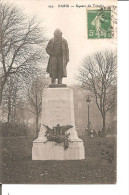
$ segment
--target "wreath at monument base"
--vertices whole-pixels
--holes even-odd
[[[70,125],[62,126],[61,127],[58,123],[57,126],[53,127],[52,129],[45,125],[44,125],[47,129],[46,133],[45,134],[45,135],[47,139],[47,141],[53,141],[57,143],[64,143],[64,149],[66,150],[69,146],[69,142],[72,142],[69,137],[70,135],[71,134],[66,132],[66,131],[74,126]]]

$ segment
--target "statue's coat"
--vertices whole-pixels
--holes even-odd
[[[63,37],[62,40],[62,56],[63,54],[62,58],[62,62],[61,66],[63,66],[63,77],[67,77],[67,74],[66,67],[69,60],[69,51],[67,42]],[[48,43],[47,47],[46,48],[46,52],[50,55],[47,68],[46,72],[47,71],[51,76],[52,71],[53,57],[51,54],[52,54],[53,50],[54,42],[54,38],[52,38]]]

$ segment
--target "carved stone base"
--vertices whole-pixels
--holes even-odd
[[[78,141],[77,142],[69,143],[69,147],[65,150],[64,149],[63,143],[59,144],[55,143],[56,142],[49,141],[45,143],[41,142],[33,142],[32,155],[32,160],[78,160],[85,159],[84,149],[83,142],[83,141],[78,139]]]

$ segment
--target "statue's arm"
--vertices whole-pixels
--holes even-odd
[[[52,41],[50,40],[47,45],[46,50],[46,52],[50,55],[52,55]]]

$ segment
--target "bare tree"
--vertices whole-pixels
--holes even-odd
[[[42,77],[43,78],[38,78],[32,83],[32,87],[31,88],[28,92],[28,99],[29,107],[27,108],[29,111],[35,115],[36,125],[36,136],[38,133],[39,129],[38,124],[39,126],[39,117],[41,113],[42,99],[43,91],[48,85],[47,79],[46,79]]]
[[[26,113],[30,112],[26,110],[26,106],[28,99],[28,90],[30,90],[32,86],[32,84],[36,79],[40,77],[42,78],[47,77],[44,75],[46,75],[42,68],[35,67],[35,71],[34,71],[30,69],[30,73],[27,78],[26,76],[26,72],[23,74],[19,74],[19,72],[16,73],[9,76],[5,85],[3,93],[2,110],[2,116],[8,115],[7,116],[7,121],[10,122],[17,122],[19,123],[20,121],[25,122],[27,118],[26,117],[25,115],[28,115]]]
[[[23,74],[28,75],[31,67],[31,71],[36,66],[38,66],[38,64],[43,63],[44,53],[44,43],[46,42],[45,33],[45,29],[40,27],[40,23],[38,22],[37,21],[35,17],[29,19],[25,16],[23,12],[13,4],[5,3],[0,2],[0,65],[1,67],[2,65],[3,73],[0,77],[1,84],[0,85],[0,104],[1,106],[2,98],[2,94],[4,89],[5,83],[6,83],[9,76],[16,73]]]
[[[106,113],[112,109],[115,106],[116,102],[116,93],[117,95],[116,86],[116,73],[117,57],[116,52],[109,51],[106,51],[102,52],[98,52],[91,56],[85,58],[81,67],[79,76],[78,78],[81,84],[81,87],[89,91],[89,92],[95,99],[96,104],[98,108],[101,113],[103,124],[102,130],[105,137],[106,133]]]
[[[19,103],[20,98],[21,98],[19,93],[22,89],[21,82],[19,82],[19,78],[18,75],[11,75],[8,79],[5,85],[3,93],[3,100],[2,104],[3,106],[4,112],[7,112],[7,120],[8,122],[12,121],[10,122],[15,122],[17,111],[17,107]]]

